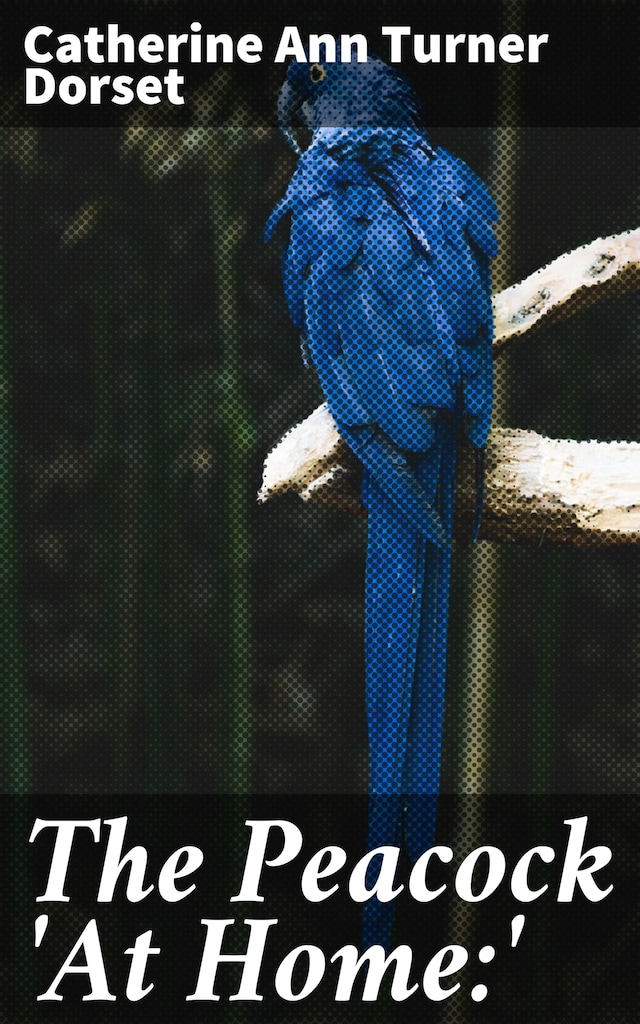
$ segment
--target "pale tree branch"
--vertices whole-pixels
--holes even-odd
[[[523,280],[495,295],[493,301],[495,324],[494,351],[500,350],[505,343],[535,326],[552,314],[568,316],[613,292],[618,294],[637,286],[640,278],[640,229],[626,232],[598,239],[561,256]]]
[[[491,431],[487,453],[487,476],[482,537],[489,539],[606,543],[635,542],[640,536],[640,444],[562,441],[550,439],[530,431],[497,429]],[[638,281],[640,266],[640,229],[596,241],[564,255],[521,282],[494,296],[496,327],[494,347],[497,353],[508,340],[524,333],[553,312],[572,313],[614,288],[624,290]],[[259,501],[293,490],[304,500],[328,504],[351,511],[361,511],[357,487],[357,464],[338,432],[327,408],[324,404],[283,436],[266,458]],[[459,485],[461,518],[471,515],[474,491],[472,469],[463,458]]]
[[[588,542],[602,544],[638,541],[640,533],[640,443],[608,443],[550,439],[532,431],[495,429],[491,434],[487,455],[487,479],[481,536],[487,539],[553,541],[576,543]],[[462,481],[463,506],[472,507],[472,494]]]

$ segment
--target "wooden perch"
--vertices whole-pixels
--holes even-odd
[[[486,491],[481,536],[486,539],[505,540],[521,539],[570,542],[614,543],[634,541],[640,537],[640,443],[605,443],[550,439],[532,431],[493,429],[488,447]],[[462,482],[461,490],[468,507],[472,507],[471,489]]]
[[[563,441],[550,439],[530,431],[493,429],[488,442],[487,477],[482,538],[504,540],[519,539],[603,543],[636,542],[640,536],[640,444]],[[569,314],[603,293],[592,286],[615,283],[624,289],[640,270],[640,229],[596,241],[564,255],[521,282],[493,297],[496,322],[494,349],[499,350],[512,336],[523,334],[551,312],[564,307]],[[304,500],[328,504],[351,511],[361,510],[356,483],[356,463],[339,434],[325,404],[287,433],[266,457],[259,500],[264,501],[277,494],[293,490]],[[473,470],[462,461],[459,486],[461,515],[469,514],[473,503]]]
[[[524,280],[508,288],[494,296],[493,303],[495,323],[494,351],[501,349],[506,342],[535,326],[550,314],[570,315],[613,291],[620,293],[637,285],[640,277],[640,228],[620,234],[599,239],[562,255]]]

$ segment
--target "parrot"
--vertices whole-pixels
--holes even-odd
[[[449,601],[457,451],[462,437],[476,449],[476,513],[473,534],[477,535],[482,504],[484,452],[490,426],[493,396],[491,262],[496,253],[497,208],[485,185],[461,159],[430,143],[418,95],[401,71],[369,53],[365,62],[352,60],[336,42],[335,59],[291,61],[277,103],[278,124],[297,155],[297,166],[265,229],[267,241],[284,222],[283,285],[290,318],[300,334],[304,361],[315,369],[336,429],[362,465],[362,501],[367,513],[364,638],[369,766],[369,851],[400,845],[414,862],[434,842],[443,738]],[[374,896],[364,908],[363,942],[388,945],[393,919],[391,908]],[[376,859],[372,857],[366,881],[375,893]],[[309,143],[303,151],[295,136],[303,133]]]

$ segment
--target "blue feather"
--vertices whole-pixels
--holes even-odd
[[[374,57],[363,63],[291,64],[280,96],[278,112],[289,137],[297,124],[313,130],[312,139],[267,226],[269,236],[280,219],[289,218],[289,239],[283,262],[284,288],[293,321],[302,331],[338,430],[363,464],[363,501],[369,512],[365,640],[371,795],[369,848],[404,842],[413,860],[434,841],[445,701],[446,649],[457,445],[460,429],[479,450],[486,444],[492,410],[492,318],[489,261],[495,254],[496,207],[482,183],[463,162],[429,143],[416,95],[401,74]],[[393,911],[373,898],[364,909],[364,942],[389,944]]]

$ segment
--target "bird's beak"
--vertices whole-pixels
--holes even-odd
[[[294,124],[299,122],[299,115],[302,104],[301,97],[295,88],[289,81],[285,80],[278,97],[277,110],[278,124],[289,144],[297,155],[301,154],[301,149],[296,140],[291,129]]]

